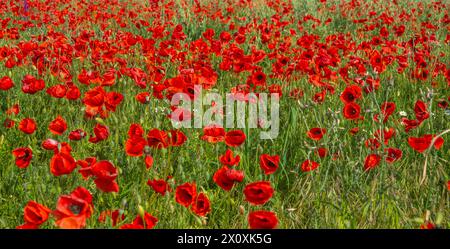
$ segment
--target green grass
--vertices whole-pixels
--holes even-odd
[[[166,101],[153,99],[145,107],[133,98],[140,91],[127,76],[119,80],[107,90],[121,92],[125,97],[118,109],[102,122],[110,128],[111,136],[105,141],[93,145],[86,140],[71,142],[73,158],[96,157],[101,160],[110,160],[119,170],[118,182],[121,188],[118,194],[102,193],[91,180],[85,181],[77,172],[59,177],[50,174],[49,165],[52,153],[40,148],[41,142],[48,137],[67,142],[67,134],[58,137],[50,133],[46,126],[59,114],[68,122],[69,131],[82,127],[89,135],[98,120],[88,120],[83,117],[83,105],[80,100],[74,102],[63,99],[53,99],[43,91],[32,96],[21,93],[20,82],[25,74],[37,75],[37,71],[28,65],[7,70],[0,62],[0,77],[9,75],[17,85],[8,92],[0,91],[1,121],[6,118],[5,110],[16,103],[21,104],[21,113],[13,118],[16,122],[27,117],[35,118],[38,124],[38,131],[31,136],[14,129],[0,128],[0,228],[13,228],[23,223],[23,208],[29,200],[34,200],[54,210],[59,195],[69,193],[78,186],[86,187],[94,196],[94,213],[86,226],[90,228],[109,228],[112,224],[96,222],[100,212],[105,210],[122,209],[127,218],[121,224],[132,222],[140,206],[159,219],[157,228],[247,228],[248,211],[262,209],[274,211],[279,219],[279,228],[418,228],[427,210],[431,212],[430,219],[446,229],[450,226],[449,193],[447,186],[450,170],[449,134],[443,136],[446,141],[440,151],[432,150],[429,155],[427,178],[424,184],[420,184],[425,157],[408,146],[407,137],[430,133],[437,134],[450,128],[450,116],[436,106],[437,99],[448,98],[450,91],[442,75],[434,79],[438,84],[431,99],[427,97],[431,81],[417,82],[408,77],[409,68],[402,74],[396,73],[396,66],[390,66],[381,76],[382,87],[377,92],[365,95],[360,102],[365,120],[359,124],[343,119],[339,96],[346,84],[338,79],[335,95],[328,95],[324,104],[316,104],[310,100],[318,90],[308,83],[306,76],[294,81],[269,79],[269,83],[288,84],[281,99],[280,118],[280,135],[275,140],[259,140],[259,130],[246,130],[247,139],[244,145],[232,150],[241,156],[240,170],[245,172],[244,182],[236,185],[229,193],[221,189],[212,180],[213,173],[221,166],[218,158],[227,148],[225,144],[211,145],[199,139],[202,129],[182,129],[189,139],[183,146],[151,151],[156,163],[147,171],[142,158],[132,158],[126,155],[124,147],[130,123],[140,123],[147,132],[150,128],[171,129],[170,121],[166,117],[169,107]],[[161,197],[146,185],[148,179],[163,178],[172,175],[177,184],[194,181],[210,198],[212,210],[205,221],[175,202],[174,193]],[[393,164],[383,162],[373,170],[365,172],[363,166],[365,157],[371,153],[364,145],[365,140],[371,137],[376,130],[391,127],[396,130],[396,135],[388,145],[403,150],[403,159]],[[330,34],[350,32],[354,39],[358,39],[356,29],[360,28],[338,13],[314,14],[317,4],[310,1],[306,9],[300,7],[304,1],[295,1],[294,15],[301,16],[305,13],[311,13],[323,20],[332,17],[336,20],[329,25],[314,29],[305,24],[307,30],[323,38]],[[254,207],[245,201],[242,192],[247,183],[270,179],[276,191],[273,198],[262,207]],[[198,23],[190,11],[187,20],[182,14],[173,22],[182,23],[188,37],[186,42],[198,39],[207,27],[213,28],[218,34],[228,26],[206,18]],[[431,117],[418,128],[406,134],[399,121],[398,111],[406,111],[411,119],[414,115],[414,103],[419,99],[424,100],[430,107]],[[245,83],[247,74],[236,74],[219,70],[220,58],[212,58],[211,65],[220,74],[216,87],[223,94],[238,82]],[[280,168],[274,175],[264,176],[259,166],[259,154],[280,154]],[[26,170],[15,167],[11,152],[14,148],[28,146],[33,150],[33,161]],[[397,106],[396,112],[385,125],[372,121],[372,116],[384,101],[394,101]],[[439,44],[432,48],[432,55],[446,54],[439,60],[449,66],[450,60],[449,46],[442,43],[448,31],[442,26],[436,33]],[[265,6],[255,11],[235,8],[235,16],[270,18],[274,11]],[[307,138],[306,133],[311,127],[324,127],[329,131],[319,143]],[[300,164],[307,159],[318,161],[321,165],[315,172],[301,173]],[[90,67],[91,63],[89,57],[84,63],[75,58],[70,71],[74,76],[74,83],[82,67]],[[334,161],[330,155],[320,160],[313,152],[319,146],[326,146],[331,155],[339,152],[340,157]],[[145,68],[145,63],[139,55],[119,55],[134,62],[129,66]],[[289,89],[302,88],[306,94],[300,101],[288,98]],[[33,28],[20,33],[24,40],[30,39],[31,35],[46,34],[46,29]],[[175,77],[177,65],[166,61],[167,78]],[[48,73],[43,77],[48,87],[62,82]],[[269,52],[258,38],[254,43],[241,46],[246,53],[252,44]],[[146,37],[150,33],[129,26],[126,31]],[[272,61],[266,58],[262,63],[266,74],[270,74]],[[349,135],[349,129],[359,127],[360,131],[356,136]],[[282,31],[284,36],[289,36],[289,28],[297,28],[291,24]],[[0,46],[15,46],[7,40],[0,40]],[[46,222],[41,228],[55,228],[54,222]],[[94,26],[97,39],[101,39],[102,31]],[[371,32],[355,42],[371,39]],[[89,87],[78,84],[83,94]],[[401,39],[407,40],[410,36],[409,29]],[[257,32],[247,34],[247,40]],[[354,9],[350,15],[363,9]],[[439,17],[431,17],[434,23]],[[349,59],[343,58],[342,65]],[[297,42],[294,36],[291,43]]]

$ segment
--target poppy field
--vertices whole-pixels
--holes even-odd
[[[0,9],[0,228],[37,229],[98,228],[138,229],[169,228],[450,228],[450,5],[449,1],[379,0],[101,0],[1,0]],[[205,116],[197,117],[202,110],[229,123],[229,109],[219,108],[227,95],[248,112],[235,115],[245,126],[205,123]],[[261,96],[270,96],[271,105],[267,106],[269,119],[251,118],[251,104],[262,103]],[[180,108],[178,96],[201,101],[201,107]],[[185,123],[200,121],[200,125],[176,126]],[[204,96],[217,96],[213,101]],[[271,136],[261,136],[269,130]]]

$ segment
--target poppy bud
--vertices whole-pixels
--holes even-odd
[[[42,147],[47,150],[54,150],[58,148],[58,146],[59,142],[53,139],[48,139],[42,142]]]
[[[140,205],[138,205],[138,214],[142,217],[146,216],[145,215],[145,211],[144,208]]]

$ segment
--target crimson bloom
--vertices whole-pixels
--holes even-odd
[[[25,223],[23,225],[16,227],[19,229],[37,229],[41,225],[48,220],[49,215],[51,212],[51,210],[45,206],[33,201],[29,201],[25,207],[24,210],[24,219]]]
[[[93,131],[95,136],[91,136],[89,139],[89,142],[93,143],[97,143],[106,140],[109,136],[109,129],[107,126],[100,124],[96,124]]]
[[[164,180],[160,179],[160,180],[155,179],[153,180],[149,180],[147,181],[147,185],[151,187],[154,191],[164,196],[166,193],[171,191],[169,184]]]
[[[431,134],[427,134],[420,137],[409,137],[408,140],[408,144],[415,150],[421,153],[422,153],[430,147],[432,141],[435,136]],[[435,141],[433,145],[435,149],[439,150],[442,146],[444,142],[444,138],[440,137],[435,140]]]
[[[260,157],[260,166],[266,175],[272,174],[278,169],[279,165],[279,161],[280,159],[278,155],[273,156],[266,154],[262,154]]]
[[[278,219],[275,213],[274,212],[266,211],[254,211],[249,213],[248,218],[250,229],[273,229],[277,227],[278,223]]]
[[[29,165],[33,157],[31,149],[24,147],[26,148],[18,148],[13,150],[12,153],[14,155],[15,159],[15,163],[17,167],[22,168],[27,168]]]
[[[379,155],[375,154],[371,154],[367,156],[364,163],[364,169],[367,171],[376,167],[380,163],[381,159],[381,157]]]
[[[167,148],[169,145],[169,138],[166,132],[158,129],[153,129],[149,131],[147,135],[147,140],[148,144],[150,147],[159,149],[163,148]]]
[[[271,186],[271,183],[267,181],[263,181],[259,182],[256,182],[248,184],[244,189],[244,193],[246,200],[252,204],[253,205],[262,205],[269,201],[269,199],[273,196],[274,190]]]
[[[386,162],[391,163],[392,163],[401,159],[402,157],[402,150],[394,148],[387,148],[386,150],[387,154],[386,158]]]
[[[196,184],[194,183],[186,183],[182,185],[181,185],[176,188],[175,195],[176,202],[186,207],[189,207],[194,201],[197,195],[196,188]]]
[[[5,76],[1,78],[0,79],[0,90],[6,91],[12,88],[13,86],[14,88],[14,83],[10,77],[6,76]]]
[[[65,132],[67,128],[67,124],[65,120],[60,116],[57,117],[57,118],[52,121],[49,125],[49,131],[56,135],[60,135]]]
[[[324,135],[325,133],[326,135],[326,129],[322,128],[312,128],[307,132],[307,136],[313,140],[319,141],[320,140],[321,140]]]
[[[227,166],[223,166],[223,167],[216,171],[213,177],[213,181],[220,187],[224,190],[226,191],[230,191],[233,187],[236,182],[242,182],[244,175],[243,171],[236,170],[228,168]]]
[[[225,137],[225,130],[221,127],[213,125],[211,126],[205,127],[203,130],[203,134],[201,138],[201,139],[210,143],[216,143],[224,141]]]
[[[158,221],[158,219],[150,214],[148,213],[144,213],[143,218],[139,215],[137,215],[133,222],[129,224],[122,225],[120,228],[121,229],[151,229],[155,227]]]
[[[58,200],[56,210],[52,212],[56,218],[56,225],[61,228],[66,229],[79,229],[85,227],[87,219],[91,216],[93,211],[92,196],[90,192],[86,189],[82,187],[78,187],[69,195],[65,195],[61,196]]]
[[[225,135],[225,142],[227,146],[233,147],[237,147],[244,143],[246,138],[246,137],[245,133],[240,130],[234,130],[227,132]]]
[[[352,85],[345,88],[340,97],[341,101],[346,104],[352,102],[356,101],[358,99],[362,96],[362,88],[356,85]]]
[[[345,105],[343,110],[343,114],[346,119],[353,120],[360,119],[360,113],[361,109],[359,105],[354,102],[350,102]]]
[[[309,160],[305,160],[301,165],[301,169],[303,172],[307,172],[317,169],[319,167],[319,163],[318,163],[314,161]]]
[[[220,161],[223,165],[232,166],[238,165],[240,161],[240,157],[239,155],[233,156],[233,152],[229,149],[228,148],[224,155],[220,156],[219,159]]]
[[[202,193],[198,194],[193,203],[191,208],[193,212],[199,216],[205,217],[211,210],[211,207],[210,202],[208,198],[205,193]]]
[[[37,126],[35,120],[30,118],[26,118],[22,120],[21,121],[19,124],[19,130],[20,130],[26,134],[33,134],[37,128]]]

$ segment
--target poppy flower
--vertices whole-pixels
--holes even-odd
[[[435,136],[431,134],[427,134],[420,137],[409,137],[408,140],[408,144],[415,150],[421,153],[422,153],[428,149],[431,145],[432,140]],[[442,146],[444,142],[444,138],[440,137],[438,138],[437,138],[433,146],[434,146],[436,150],[439,150]]]
[[[313,140],[317,141],[321,140],[324,135],[325,133],[326,135],[326,129],[322,128],[311,128],[307,133],[308,137],[312,139]]]
[[[383,115],[383,123],[386,123],[388,119],[395,111],[396,107],[395,103],[391,102],[384,102],[381,106],[381,111]]]
[[[232,166],[238,165],[240,161],[240,157],[239,155],[233,156],[233,152],[229,149],[227,149],[224,155],[220,156],[219,159],[220,161],[223,165]]]
[[[428,221],[420,225],[420,229],[427,230],[435,229],[436,228],[435,224],[431,223],[433,222]]]
[[[250,229],[273,229],[277,227],[278,223],[278,219],[275,213],[274,212],[266,211],[254,211],[249,213],[248,218]]]
[[[224,141],[225,137],[225,130],[221,127],[213,125],[206,127],[203,130],[203,134],[201,138],[201,139],[210,143],[216,143]]]
[[[356,85],[352,85],[345,88],[340,97],[341,101],[345,104],[356,101],[358,99],[362,96],[362,88]]]
[[[186,142],[187,138],[183,132],[179,130],[172,130],[171,132],[170,130],[171,137],[170,135],[169,144],[172,146],[177,147],[182,145]]]
[[[314,152],[321,158],[327,157],[325,156],[328,154],[328,150],[325,148],[321,147],[319,148]]]
[[[10,77],[6,76],[5,76],[1,78],[0,79],[0,90],[6,91],[12,88],[13,86],[14,88],[14,83]]]
[[[78,187],[69,195],[64,195],[58,198],[56,210],[53,213],[56,219],[56,225],[61,228],[66,229],[79,229],[85,227],[87,219],[91,216],[93,211],[92,196],[90,192],[86,189],[82,187]]]
[[[216,171],[213,177],[213,181],[220,187],[224,190],[226,191],[230,191],[233,187],[236,182],[242,182],[244,175],[243,171],[236,170],[232,169],[230,169],[226,166],[223,166],[223,167]]]
[[[170,187],[166,181],[164,180],[159,180],[155,179],[153,180],[149,180],[147,181],[147,185],[151,187],[155,192],[159,193],[159,194],[164,196],[166,193],[171,191]]]
[[[81,129],[78,129],[71,131],[69,134],[68,138],[73,141],[78,141],[82,139],[87,135],[85,131]]]
[[[147,140],[148,144],[150,147],[159,149],[163,148],[167,148],[169,145],[169,138],[166,132],[158,129],[153,129],[149,131],[147,135]]]
[[[12,153],[15,158],[15,163],[17,167],[22,168],[27,168],[29,165],[33,157],[31,149],[27,148],[17,148],[12,151]]]
[[[301,169],[303,172],[307,172],[317,169],[319,167],[319,163],[309,160],[305,160],[301,165]]]
[[[19,124],[19,130],[20,130],[26,134],[33,134],[37,128],[36,121],[30,118],[26,118],[22,120],[21,121]]]
[[[360,118],[360,113],[361,109],[359,105],[354,102],[351,102],[344,105],[343,114],[345,118],[351,120],[355,120]]]
[[[126,224],[121,226],[120,229],[151,229],[155,227],[158,221],[158,219],[150,214],[148,213],[144,213],[143,218],[139,215],[137,215],[133,222],[130,224]]]
[[[57,150],[58,148],[59,142],[53,139],[46,139],[46,140],[42,142],[42,148],[44,148],[46,150]]]
[[[210,202],[208,198],[204,193],[200,193],[195,199],[193,203],[191,208],[194,213],[199,216],[203,217],[207,215],[211,210],[211,207]]]
[[[248,184],[244,189],[244,193],[246,200],[247,201],[253,205],[262,205],[269,201],[269,199],[273,196],[274,190],[271,186],[271,183],[267,181],[262,181],[260,182],[256,182]]]
[[[92,136],[89,138],[89,142],[93,143],[97,143],[106,140],[109,136],[109,129],[107,126],[97,123],[93,130],[95,136]]]
[[[385,150],[387,153],[386,160],[388,163],[392,163],[396,161],[397,161],[402,158],[402,150],[394,148],[388,148]]]
[[[125,144],[125,148],[127,155],[137,157],[142,156],[144,151],[144,147],[145,147],[147,143],[145,139],[143,137],[135,136],[128,139]]]
[[[401,121],[401,122],[405,127],[405,132],[408,132],[412,130],[413,129],[417,128],[421,123],[420,121],[416,120],[410,120],[406,118],[402,118]]]
[[[69,145],[66,143],[62,143],[61,146],[61,150],[55,152],[51,160],[50,165],[51,173],[55,176],[59,176],[72,173],[73,171],[76,167],[76,162],[75,160],[70,153],[71,149]]]
[[[176,202],[186,207],[189,207],[194,201],[197,195],[196,188],[196,184],[194,183],[185,183],[185,184],[178,186],[177,187],[175,191],[175,196]]]
[[[49,127],[50,132],[51,132],[56,135],[60,135],[65,132],[67,128],[67,124],[65,120],[60,116],[57,117],[57,118],[50,122]]]
[[[233,131],[228,131],[225,135],[225,142],[227,146],[233,147],[237,147],[241,145],[245,142],[246,137],[245,133],[240,130],[231,130]]]
[[[379,155],[375,154],[371,154],[367,156],[364,163],[364,169],[367,171],[376,167],[380,163],[381,159],[381,157]]]
[[[16,104],[14,105],[7,110],[6,113],[8,115],[18,115],[20,112],[20,108],[19,104]]]
[[[55,98],[62,98],[66,96],[67,90],[67,86],[62,84],[58,84],[50,87],[46,90],[46,93]]]
[[[381,145],[379,141],[377,140],[379,139],[374,138],[370,138],[365,141],[365,146],[371,150],[375,150],[379,148]]]
[[[41,225],[48,220],[49,215],[51,212],[51,210],[45,206],[33,201],[29,201],[25,207],[24,210],[24,218],[25,224],[22,225],[17,227],[19,229],[37,229]]]
[[[150,102],[150,95],[151,97],[150,93],[146,92],[142,92],[142,93],[137,94],[135,98],[136,98],[136,100],[142,104],[146,104]]]
[[[8,129],[13,128],[15,125],[15,121],[11,120],[13,119],[6,118],[3,124],[4,127]]]
[[[420,100],[418,100],[415,105],[414,109],[416,118],[420,123],[425,120],[429,118],[430,115],[428,111],[427,110],[427,105],[423,102]]]
[[[149,155],[146,155],[145,158],[144,162],[145,160],[146,169],[150,169],[153,165],[154,161],[153,157]]]
[[[279,165],[279,161],[280,159],[278,155],[273,156],[266,154],[262,154],[260,157],[260,166],[266,175],[272,174],[278,169]]]
[[[44,89],[45,88],[45,84],[43,80],[41,79],[39,79],[39,80],[30,75],[26,75],[22,80],[22,91],[25,93],[30,94],[34,94]]]

